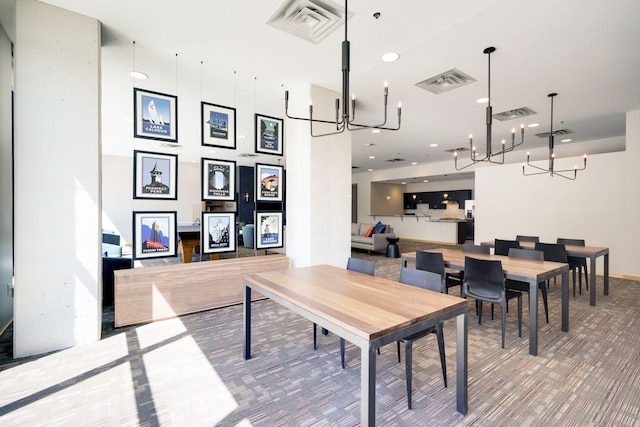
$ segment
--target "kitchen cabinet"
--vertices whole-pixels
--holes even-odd
[[[419,204],[424,204],[428,205],[429,209],[437,209],[441,210],[446,209],[447,204],[443,203],[445,199],[444,195],[447,194],[447,200],[453,200],[458,202],[458,207],[464,210],[465,200],[472,200],[472,190],[453,190],[451,191],[440,191],[422,192],[404,193],[404,209],[417,209]]]

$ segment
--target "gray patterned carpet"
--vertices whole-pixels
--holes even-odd
[[[311,323],[269,300],[255,302],[253,360],[242,360],[242,306],[236,306],[130,328],[112,329],[107,311],[103,341],[43,356],[16,360],[0,358],[0,425],[73,425],[154,426],[158,425],[283,426],[353,426],[359,424],[360,377],[359,348],[347,344],[347,369],[340,369],[338,338],[334,335],[320,336],[318,350],[312,348]],[[469,413],[464,417],[455,412],[455,320],[445,324],[449,388],[443,387],[435,337],[427,337],[414,344],[413,410],[407,410],[403,364],[397,364],[394,345],[383,348],[378,360],[376,397],[378,426],[640,426],[640,282],[611,278],[609,297],[602,296],[602,277],[597,277],[598,305],[591,308],[587,292],[570,300],[570,332],[560,331],[560,286],[550,286],[550,323],[546,325],[541,307],[538,357],[528,355],[528,334],[518,339],[516,310],[508,314],[505,350],[500,348],[500,315],[491,321],[488,306],[480,326],[472,314],[469,323]],[[376,275],[397,280],[400,260],[355,251],[352,256],[376,260]],[[400,241],[401,252],[430,245]],[[523,333],[528,327],[528,311],[523,312]]]

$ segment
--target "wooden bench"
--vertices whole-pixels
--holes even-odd
[[[148,322],[242,303],[244,287],[242,279],[243,275],[289,268],[289,258],[283,255],[267,255],[185,264],[178,264],[114,271],[115,298],[114,307],[116,327]],[[264,298],[258,294],[253,299]]]

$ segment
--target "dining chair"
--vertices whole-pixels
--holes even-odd
[[[464,252],[477,253],[481,253],[490,254],[490,246],[481,245],[477,245],[469,243],[464,243],[462,246],[462,251]]]
[[[403,343],[405,348],[405,371],[408,409],[412,409],[412,352],[413,342],[432,333],[437,336],[444,386],[447,387],[446,362],[443,329],[443,323],[441,322],[427,329],[416,333],[397,341],[397,346],[398,362],[401,362],[400,344]],[[439,274],[423,270],[401,267],[399,282],[405,284],[437,292],[442,292],[442,280]]]
[[[535,250],[543,251],[544,255],[544,260],[547,261],[558,262],[568,264],[568,259],[565,246],[564,244],[543,243],[539,242],[535,244]],[[574,281],[573,291],[573,295],[575,298],[575,291],[576,289]],[[548,278],[547,282],[547,286],[549,286],[550,281]],[[554,285],[556,282],[556,277],[554,277]]]
[[[354,271],[369,275],[374,276],[375,270],[375,263],[372,261],[365,260],[357,258],[349,257],[347,264],[347,270]],[[345,367],[345,340],[341,336],[340,341],[341,359],[341,363],[343,370]],[[314,351],[317,347],[317,326],[314,322],[313,327],[313,341]],[[323,328],[321,332],[325,335],[329,332]]]
[[[570,267],[573,273],[573,280],[574,288],[575,290],[576,274],[576,270],[578,274],[579,288],[580,295],[582,293],[582,270],[584,269],[585,282],[586,290],[589,290],[588,283],[587,260],[586,258],[578,257],[567,256]],[[556,243],[560,244],[578,246],[585,246],[585,239],[578,239],[558,238]],[[575,297],[575,291],[574,294]]]
[[[442,283],[442,288],[437,291],[444,293],[448,293],[448,288],[456,286],[461,286],[462,282],[462,276],[461,272],[446,271],[444,260],[442,253],[417,250],[416,253],[416,269],[431,272],[439,275]],[[460,287],[460,294],[462,294],[462,290]]]
[[[494,254],[499,255],[508,256],[509,249],[514,248],[520,248],[520,243],[516,240],[511,240],[495,239],[494,244]]]
[[[522,293],[518,291],[510,290],[505,287],[505,281],[501,260],[489,260],[477,259],[465,256],[465,272],[463,284],[463,291],[464,297],[469,297],[474,299],[478,302],[479,308],[478,318],[481,325],[482,311],[482,302],[500,305],[502,310],[502,348],[504,348],[505,338],[507,299],[517,298],[518,306],[518,334],[521,338],[522,314]]]
[[[544,252],[527,249],[510,248],[508,255],[511,258],[518,258],[544,261]],[[526,282],[510,279],[505,279],[505,287],[508,289],[529,293],[530,287],[528,283]],[[545,311],[546,321],[549,324],[548,305],[548,291],[545,283],[541,281],[538,285],[541,292]]]
[[[539,237],[537,236],[533,236],[517,235],[516,238],[517,241],[522,242],[535,242],[533,243],[539,242]]]

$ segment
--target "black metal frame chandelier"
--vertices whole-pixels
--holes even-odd
[[[524,142],[524,124],[522,124],[520,129],[521,139],[519,143],[515,144],[515,137],[516,129],[512,127],[511,134],[511,144],[508,148],[504,139],[502,141],[502,149],[494,153],[492,150],[492,118],[493,120],[491,101],[491,53],[495,52],[496,47],[488,47],[484,49],[483,53],[487,54],[488,60],[488,104],[486,108],[486,154],[481,158],[478,157],[476,148],[473,145],[473,137],[469,134],[469,147],[471,163],[462,167],[458,167],[458,154],[456,150],[454,153],[455,170],[461,170],[481,162],[488,162],[498,164],[504,164],[504,154],[509,152]],[[494,156],[500,156],[500,160],[494,160]]]
[[[527,153],[527,160],[525,165],[523,162],[522,169],[523,175],[528,176],[544,174],[548,173],[551,177],[558,176],[571,180],[575,180],[577,176],[577,171],[584,170],[586,169],[587,159],[587,155],[583,154],[583,167],[579,169],[576,165],[573,169],[554,170],[554,165],[555,158],[554,149],[554,141],[555,133],[553,129],[553,108],[554,98],[558,93],[551,93],[547,95],[551,100],[551,121],[549,137],[549,155],[548,159],[549,163],[549,167],[545,169],[531,164],[529,163],[530,153]],[[539,171],[537,172],[526,173],[526,165]],[[563,175],[568,172],[573,172],[573,176]]]
[[[388,84],[384,83],[384,118],[383,122],[377,125],[369,125],[359,124],[355,122],[356,99],[354,94],[349,101],[349,94],[350,80],[349,76],[350,70],[350,42],[348,41],[347,30],[348,13],[347,0],[345,0],[345,38],[342,44],[342,112],[340,112],[340,99],[335,99],[335,121],[318,119],[314,119],[313,114],[313,102],[309,103],[309,118],[291,116],[288,112],[289,91],[285,91],[285,114],[287,118],[306,121],[310,122],[310,132],[312,137],[319,137],[333,135],[342,133],[346,130],[352,131],[368,129],[376,129],[396,131],[400,129],[401,123],[401,103],[398,104],[397,112],[398,116],[398,124],[396,128],[389,127],[385,127],[387,120]],[[313,123],[335,124],[336,130],[332,132],[317,134],[313,133]]]

